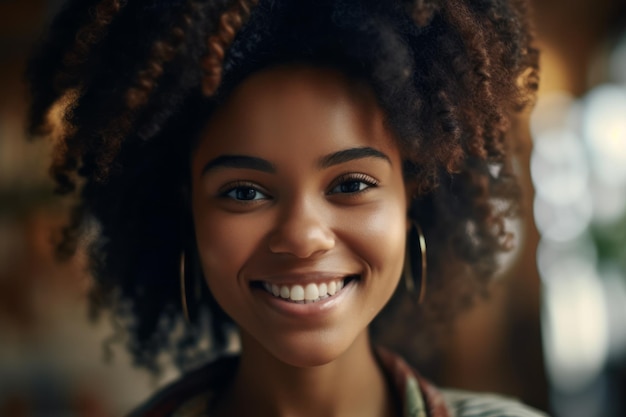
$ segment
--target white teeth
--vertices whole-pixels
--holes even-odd
[[[321,298],[325,298],[328,296],[327,285],[326,283],[320,283],[318,287],[319,297]]]
[[[320,295],[319,292],[318,287],[317,285],[313,283],[309,283],[305,288],[304,293],[304,299],[308,301],[312,301],[318,299]]]
[[[291,288],[289,298],[294,301],[303,301],[305,295],[303,287],[299,285],[296,285]]]
[[[284,285],[270,284],[265,282],[262,284],[264,289],[272,295],[298,303],[303,303],[316,302],[334,295],[344,287],[344,281],[342,280],[331,281],[331,282],[318,284],[314,283],[309,283],[304,287],[301,285],[296,285],[290,286]]]

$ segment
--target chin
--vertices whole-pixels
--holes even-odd
[[[342,354],[331,349],[328,349],[324,351],[307,349],[306,351],[277,352],[276,358],[282,362],[290,366],[300,368],[309,368],[322,366],[331,363],[341,356]]]
[[[317,334],[304,337],[297,338],[279,346],[268,346],[270,352],[275,358],[284,363],[294,367],[305,368],[322,366],[330,363],[341,357],[349,350],[353,343],[345,338],[333,338],[332,335],[326,334],[321,335]]]

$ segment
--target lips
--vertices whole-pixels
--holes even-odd
[[[315,282],[288,284],[277,284],[264,281],[258,281],[252,284],[275,297],[281,300],[294,303],[303,304],[314,303],[334,296],[340,292],[344,287],[352,281],[358,279],[358,276],[355,275],[342,278]]]

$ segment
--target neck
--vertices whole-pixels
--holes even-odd
[[[332,416],[336,417],[357,415],[365,417],[375,417],[397,415],[394,402],[383,373],[370,346],[368,334],[364,332],[343,355],[324,365],[311,367],[297,367],[286,364],[273,356],[249,337],[242,335],[242,355],[233,383],[217,406],[216,415],[295,416]]]

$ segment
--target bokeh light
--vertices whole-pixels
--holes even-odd
[[[588,188],[589,170],[584,148],[576,134],[566,129],[560,130],[552,129],[535,137],[533,153],[531,157],[531,173],[537,195],[550,204],[562,206],[574,203],[583,199]]]
[[[592,165],[600,181],[613,185],[619,185],[626,184],[626,88],[615,84],[607,84],[595,88],[583,99],[584,107],[582,122],[582,134],[588,146]]]
[[[609,343],[608,315],[605,307],[606,301],[602,284],[593,265],[572,255],[555,263],[545,272],[543,325],[547,364],[552,384],[564,391],[577,392],[595,380],[602,370],[608,355]]]

